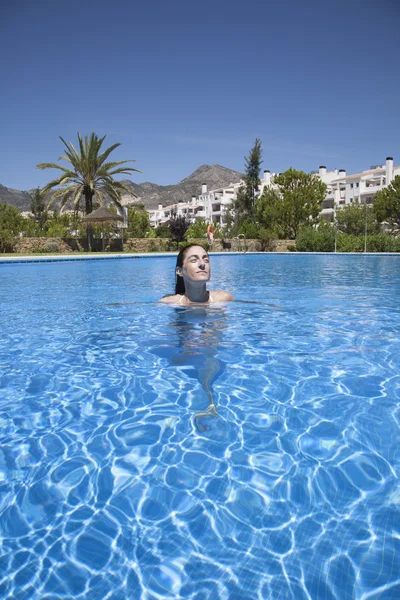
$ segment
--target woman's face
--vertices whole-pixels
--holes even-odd
[[[177,272],[194,282],[202,281],[203,282],[208,282],[211,274],[210,268],[209,257],[206,251],[200,246],[192,246],[185,254],[182,269],[182,273]]]

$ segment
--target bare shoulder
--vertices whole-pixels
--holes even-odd
[[[234,301],[234,299],[233,295],[229,292],[228,292],[221,290],[214,290],[216,291],[212,291],[212,295],[214,302],[223,302]]]
[[[178,294],[173,294],[175,295],[171,295],[165,296],[158,300],[158,302],[162,303],[171,304],[177,304],[181,298],[182,296]]]

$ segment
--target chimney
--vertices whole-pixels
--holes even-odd
[[[326,174],[326,166],[319,166],[319,176],[322,176]]]
[[[195,205],[196,203],[196,196],[192,196],[192,205]]]
[[[264,172],[263,181],[269,185],[271,177],[270,170],[264,170]]]
[[[346,170],[344,169],[340,169],[339,172],[339,177],[346,177]]]
[[[202,183],[202,194],[207,194],[207,184]]]
[[[391,157],[387,157],[386,160],[386,185],[388,185],[391,183],[393,176],[393,158]]]
[[[158,204],[158,210],[161,211],[162,211],[163,207],[163,205],[162,204]]]
[[[333,172],[334,172],[335,175],[339,174],[338,173],[338,171],[336,167]]]

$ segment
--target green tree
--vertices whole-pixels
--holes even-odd
[[[227,223],[229,228],[233,234],[237,234],[241,225],[245,219],[250,219],[255,220],[255,214],[256,200],[259,189],[260,181],[260,172],[262,152],[261,140],[256,138],[254,145],[250,151],[248,157],[245,157],[245,170],[244,183],[239,189],[235,199],[232,204],[232,208],[229,215],[227,215]]]
[[[254,211],[257,193],[258,193],[260,182],[260,170],[262,162],[262,147],[260,139],[256,138],[254,145],[251,150],[248,157],[245,158],[245,195],[247,206],[248,214],[252,214]]]
[[[94,133],[84,138],[78,133],[79,150],[78,151],[70,141],[69,145],[61,136],[60,138],[66,149],[64,155],[58,159],[68,161],[69,166],[65,167],[55,163],[41,163],[36,166],[40,169],[58,169],[63,172],[59,177],[49,182],[43,189],[44,195],[53,190],[49,205],[58,199],[62,208],[68,200],[72,200],[75,210],[79,210],[82,199],[84,200],[84,208],[85,214],[90,214],[93,209],[93,202],[96,198],[101,206],[106,194],[115,205],[121,207],[120,200],[123,191],[134,196],[133,191],[114,179],[114,175],[128,174],[139,171],[131,167],[123,166],[130,162],[135,162],[130,160],[106,162],[111,152],[122,144],[116,143],[102,152],[102,146],[106,136],[100,138]]]
[[[79,231],[79,237],[84,237],[85,231],[81,219],[76,215],[71,215],[67,213],[56,214],[51,217],[49,217],[46,226],[46,233],[47,237],[69,237],[72,231]]]
[[[254,219],[250,218],[247,218],[243,220],[238,228],[238,234],[244,234],[247,239],[257,239],[259,236],[260,226],[256,223]]]
[[[360,235],[364,235],[366,226],[367,224],[367,233],[371,235],[379,233],[380,228],[374,212],[371,207],[366,205],[354,204],[337,209],[336,215],[338,230],[346,234],[358,236]]]
[[[267,187],[257,203],[257,215],[260,225],[266,229],[277,233],[280,238],[295,239],[302,224],[313,225],[317,223],[322,202],[326,194],[326,186],[317,176],[290,168],[286,171],[274,177],[272,187]]]
[[[23,218],[17,208],[4,202],[5,203],[0,203],[0,252],[12,252],[16,243],[16,238],[24,229],[26,219]]]
[[[22,233],[25,229],[27,219],[24,219],[17,208],[5,202],[0,203],[0,230],[9,232],[13,236],[18,236],[21,231]]]
[[[30,208],[33,215],[33,219],[37,224],[40,231],[43,231],[48,217],[45,202],[45,196],[38,186],[38,188],[35,191],[31,196]]]
[[[197,239],[203,238],[205,244],[207,240],[207,230],[209,223],[203,218],[199,218],[193,223],[189,227],[186,232],[185,237],[186,240]],[[214,230],[214,239],[221,238],[223,237],[222,229],[220,225],[216,223],[212,223]]]
[[[399,230],[400,226],[400,175],[397,175],[390,184],[390,185],[377,193],[373,203],[373,210],[379,223],[383,222],[387,223],[392,232]]]
[[[155,237],[155,234],[151,226],[148,212],[142,207],[129,207],[128,210],[128,226],[126,230],[127,234],[134,238]]]
[[[185,236],[187,240],[192,239],[197,239],[202,238],[206,241],[208,222],[203,218],[199,218],[193,223],[189,226],[186,232]]]

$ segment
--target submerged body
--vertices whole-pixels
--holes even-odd
[[[160,299],[162,303],[194,308],[208,306],[218,303],[233,301],[233,296],[228,292],[221,290],[207,291],[207,283],[210,279],[211,273],[209,256],[204,247],[197,245],[192,245],[180,251],[177,258],[176,269],[176,280],[175,293]],[[194,420],[199,430],[209,429],[207,424],[202,422],[205,417],[218,416],[211,387],[211,383],[220,369],[219,362],[215,357],[216,350],[209,350],[199,349],[199,343],[197,348],[195,354],[204,359],[201,367],[197,369],[199,379],[206,394],[209,402],[208,408],[204,411],[195,415]],[[189,343],[189,349],[178,355],[179,362],[183,360],[190,364],[192,350]],[[187,342],[182,346],[187,348]]]

